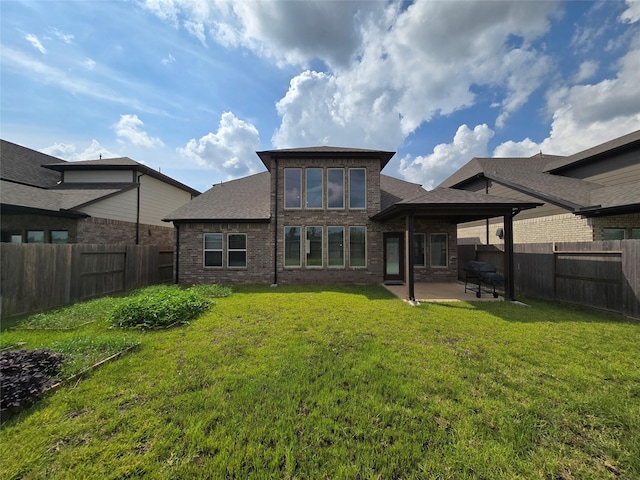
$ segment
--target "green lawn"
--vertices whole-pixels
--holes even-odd
[[[125,337],[141,346],[116,361],[104,365],[81,381],[64,386],[3,425],[0,432],[0,478],[361,478],[486,478],[631,479],[640,477],[640,325],[603,314],[529,300],[529,308],[502,302],[431,304],[410,307],[378,286],[310,287],[238,287],[231,296],[218,299],[210,312],[186,326],[152,332],[113,331],[103,319],[65,331],[14,330],[1,333],[2,344],[22,342],[35,346],[82,334]]]

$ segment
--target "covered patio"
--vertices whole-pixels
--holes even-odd
[[[427,302],[429,297],[469,295],[473,296],[473,300],[478,300],[473,292],[464,293],[464,287],[452,282],[448,295],[446,290],[436,291],[436,283],[415,283],[413,250],[410,243],[414,233],[414,221],[418,218],[432,219],[456,224],[480,220],[486,220],[496,217],[504,217],[505,270],[504,299],[515,301],[513,257],[513,219],[519,212],[542,205],[541,203],[513,200],[475,192],[445,188],[438,188],[419,195],[411,199],[398,202],[372,217],[371,220],[383,222],[393,220],[404,219],[405,227],[404,237],[405,241],[405,264],[406,280],[402,286],[387,286],[390,290],[400,288],[404,290],[404,295],[399,295],[410,303],[418,302],[422,299]],[[456,287],[460,287],[462,294],[452,294]]]
[[[420,302],[429,302],[490,301],[504,301],[504,297],[501,295],[496,298],[490,293],[483,292],[480,298],[476,297],[475,290],[468,290],[465,293],[464,283],[458,282],[451,282],[447,283],[414,283],[414,291],[415,301]],[[400,298],[407,299],[406,291],[407,289],[405,285],[383,285],[385,288]]]

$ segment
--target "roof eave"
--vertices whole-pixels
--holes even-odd
[[[575,211],[583,208],[583,205],[578,204],[550,195],[542,193],[513,182],[507,181],[497,176],[484,174],[487,178],[500,184],[543,201],[571,211]]]
[[[609,207],[593,206],[582,208],[574,212],[575,215],[579,215],[585,217],[608,216],[635,213],[640,213],[640,203],[636,203],[634,204],[622,205]]]
[[[164,222],[173,222],[174,224],[197,223],[269,223],[271,220],[271,218],[222,218],[218,219],[214,218],[178,218],[167,217],[160,219]]]

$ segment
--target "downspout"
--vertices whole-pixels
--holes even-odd
[[[279,176],[278,165],[278,161],[277,154],[274,154],[275,172],[275,190],[274,221],[274,236],[273,240],[274,244],[274,256],[273,260],[274,264],[274,268],[273,281],[272,286],[277,286],[278,282],[278,238],[278,188],[279,184],[278,180]]]
[[[489,232],[490,220],[488,217],[486,220],[486,245],[489,245]],[[490,180],[485,177],[483,177],[485,181],[485,194],[489,195],[489,181]]]
[[[137,177],[137,197],[136,220],[136,226],[135,245],[139,244],[140,217],[140,178],[146,174],[142,174]]]
[[[180,224],[176,222],[175,226],[176,230],[176,240],[175,269],[176,267],[175,274],[175,279],[174,283],[179,285],[179,268],[180,246]]]

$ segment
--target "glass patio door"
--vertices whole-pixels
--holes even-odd
[[[404,233],[384,233],[384,283],[404,283]]]

